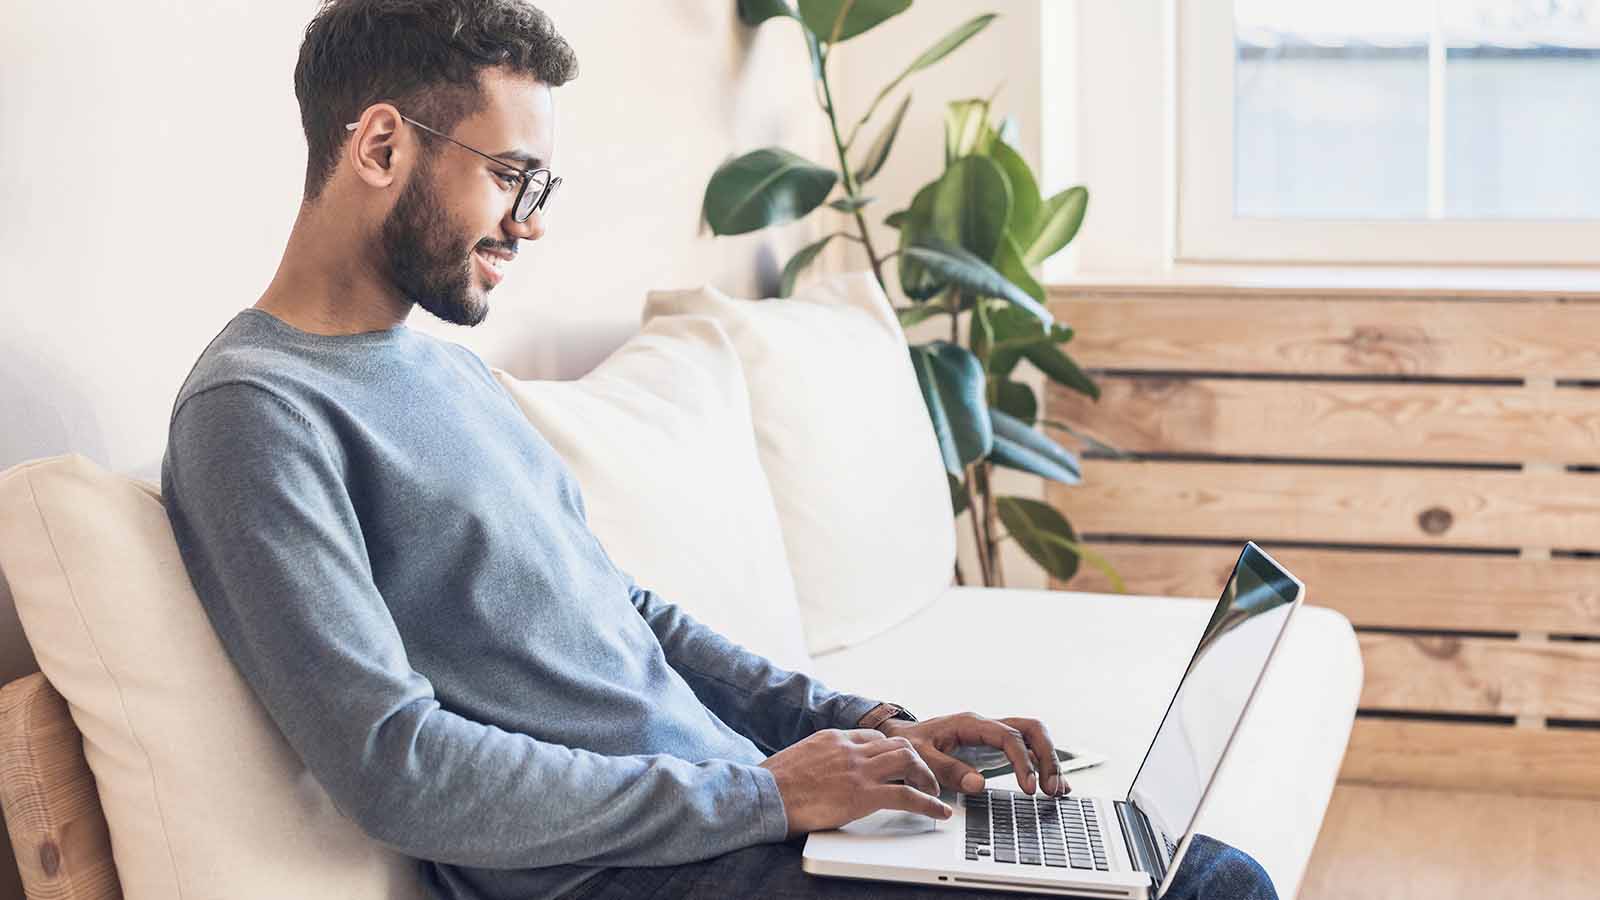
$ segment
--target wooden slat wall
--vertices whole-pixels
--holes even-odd
[[[1600,476],[1563,472],[1492,471],[1401,467],[1222,462],[1094,461],[1084,465],[1084,485],[1055,490],[1083,519],[1084,527],[1096,532],[1197,538],[1269,535],[1279,541],[1496,548],[1527,546],[1588,550],[1600,548]]]
[[[1307,581],[1309,602],[1338,609],[1359,629],[1366,668],[1362,707],[1342,777],[1351,781],[1600,797],[1600,471],[1600,296],[1382,297],[1368,293],[1270,294],[1155,288],[1105,293],[1052,289],[1053,312],[1078,331],[1069,349],[1103,386],[1099,404],[1052,386],[1044,400],[1048,418],[1083,425],[1133,457],[1087,461],[1083,486],[1050,485],[1047,495],[1139,593],[1215,596],[1244,539],[1255,539]],[[1106,590],[1106,580],[1087,567],[1065,588]]]
[[[1056,409],[1070,421],[1093,422],[1117,446],[1162,447],[1173,453],[1319,457],[1332,460],[1372,459],[1374,441],[1399,458],[1462,463],[1600,461],[1600,411],[1592,391],[1575,388],[1530,389],[1522,386],[1343,382],[1293,382],[1206,378],[1102,377],[1099,403],[1057,387]]]

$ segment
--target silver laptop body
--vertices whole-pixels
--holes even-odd
[[[990,789],[973,795],[947,791],[940,796],[956,813],[944,823],[917,815],[884,809],[837,829],[809,834],[801,863],[811,874],[991,890],[1144,900],[1164,895],[1190,844],[1194,824],[1291,615],[1304,599],[1304,585],[1251,541],[1244,547],[1126,797],[1051,797]]]

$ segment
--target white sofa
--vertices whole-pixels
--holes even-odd
[[[640,333],[583,379],[560,383],[493,373],[573,469],[583,489],[591,525],[613,558],[635,578],[739,642],[840,689],[899,702],[925,717],[962,710],[1043,718],[1059,743],[1101,750],[1108,762],[1070,777],[1078,792],[1125,792],[1215,601],[951,586],[955,534],[943,472],[893,313],[868,272],[829,277],[785,300],[743,300],[706,288],[651,293]],[[187,582],[154,484],[111,473],[75,455],[28,462],[0,474],[0,562],[38,666],[70,706],[104,811],[122,894],[128,898],[416,898],[422,895],[413,864],[355,830],[302,767],[222,652]],[[1318,833],[1353,721],[1363,670],[1352,629],[1336,612],[1309,606],[1296,615],[1198,829],[1243,848],[1263,863],[1284,897],[1294,897]],[[31,861],[55,835],[17,828],[17,785],[5,796],[15,852]],[[55,897],[92,897],[48,884]]]

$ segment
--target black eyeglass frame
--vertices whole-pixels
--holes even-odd
[[[564,180],[547,167],[524,169],[465,144],[444,133],[400,113],[402,120],[515,173],[520,181],[520,186],[512,205],[512,219],[517,222],[525,222],[534,212],[542,209]],[[524,196],[534,177],[541,172],[546,173],[549,178],[538,197],[523,216],[517,215]],[[352,122],[345,125],[347,131],[353,131],[359,126],[359,122]]]

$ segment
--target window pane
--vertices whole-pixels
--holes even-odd
[[[1245,218],[1388,219],[1426,218],[1428,209],[1429,41],[1433,12],[1431,0],[1235,0],[1235,215]]]
[[[1509,219],[1600,219],[1600,27],[1600,0],[1446,0],[1441,7],[1446,44],[1445,213],[1448,218]]]

